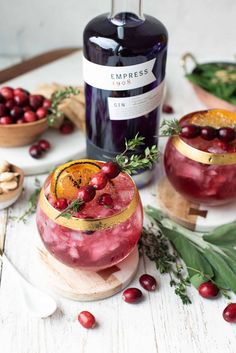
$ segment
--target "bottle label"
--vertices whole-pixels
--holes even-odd
[[[104,90],[119,91],[135,89],[141,87],[143,87],[157,80],[152,70],[155,64],[156,58],[140,64],[128,66],[106,66],[93,63],[89,61],[83,56],[83,71],[84,81],[90,85],[94,87],[99,88]]]
[[[153,89],[146,93],[130,97],[118,98],[108,97],[108,103],[110,119],[113,120],[124,120],[131,119],[146,115],[155,109],[161,104],[163,95],[164,83],[164,79],[159,85]]]

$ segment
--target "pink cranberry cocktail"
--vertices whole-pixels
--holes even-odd
[[[143,218],[141,201],[136,187],[133,181],[129,175],[121,172],[117,177],[109,180],[104,188],[100,190],[96,190],[96,195],[91,201],[86,203],[68,219],[62,216],[59,217],[60,211],[54,207],[51,201],[50,188],[52,181],[52,174],[47,180],[43,188],[41,193],[37,211],[37,224],[40,235],[44,244],[47,249],[53,256],[66,265],[77,268],[95,271],[101,269],[106,268],[118,263],[130,254],[136,245],[141,234]],[[102,162],[83,160],[76,162],[81,163],[92,163],[101,169]],[[80,180],[77,181],[79,186]]]
[[[226,111],[218,109],[196,112],[187,115],[180,120],[180,125],[186,134],[170,137],[165,150],[164,158],[164,162],[166,174],[173,187],[181,194],[188,199],[194,202],[201,203],[213,206],[220,205],[231,201],[236,200],[236,142],[234,129],[236,124],[236,114]],[[194,135],[196,129],[200,130]]]

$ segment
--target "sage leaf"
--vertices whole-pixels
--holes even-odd
[[[236,221],[232,223],[223,225],[217,228],[210,232],[206,235],[203,236],[203,239],[209,243],[220,246],[236,246]]]

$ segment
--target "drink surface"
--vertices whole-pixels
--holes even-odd
[[[159,122],[159,107],[155,106],[152,110],[151,99],[155,100],[156,89],[164,81],[167,49],[167,31],[161,22],[150,16],[140,18],[131,13],[119,13],[112,21],[106,13],[95,18],[89,22],[84,31],[84,56],[87,61],[108,68],[113,67],[118,69],[123,68],[123,76],[119,76],[121,69],[117,75],[115,70],[112,76],[116,88],[118,80],[124,89],[113,90],[95,87],[85,82],[86,106],[87,150],[89,157],[105,160],[112,158],[118,153],[124,150],[125,139],[132,139],[138,131],[145,139],[145,147],[157,143],[157,134]],[[135,88],[129,89],[130,68],[141,64],[145,66],[139,66],[133,75],[142,76],[143,84],[135,85]],[[151,65],[154,81],[145,81],[145,73],[147,69],[147,65]],[[141,110],[136,107],[141,103],[145,106]],[[126,102],[131,112],[126,111]],[[133,112],[137,108],[137,117]],[[123,21],[126,25],[120,25]],[[121,100],[114,100],[121,97]]]

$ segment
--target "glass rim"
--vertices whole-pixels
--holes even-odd
[[[172,136],[171,141],[174,146],[177,150],[177,151],[186,157],[196,162],[209,165],[231,165],[236,164],[236,153],[221,153],[223,154],[217,153],[213,153],[202,151],[188,144],[179,136]]]
[[[85,219],[73,217],[73,216],[69,219],[62,217],[58,217],[61,212],[54,208],[49,202],[45,195],[43,187],[40,193],[39,200],[39,205],[44,213],[57,224],[74,230],[89,231],[94,231],[106,229],[110,228],[124,222],[130,218],[135,212],[140,201],[139,193],[136,185],[134,181],[130,175],[126,172],[122,172],[131,180],[134,188],[134,193],[132,198],[128,205],[123,209],[119,212],[110,216],[99,218],[87,218]],[[96,161],[100,163],[106,163],[103,161]]]

